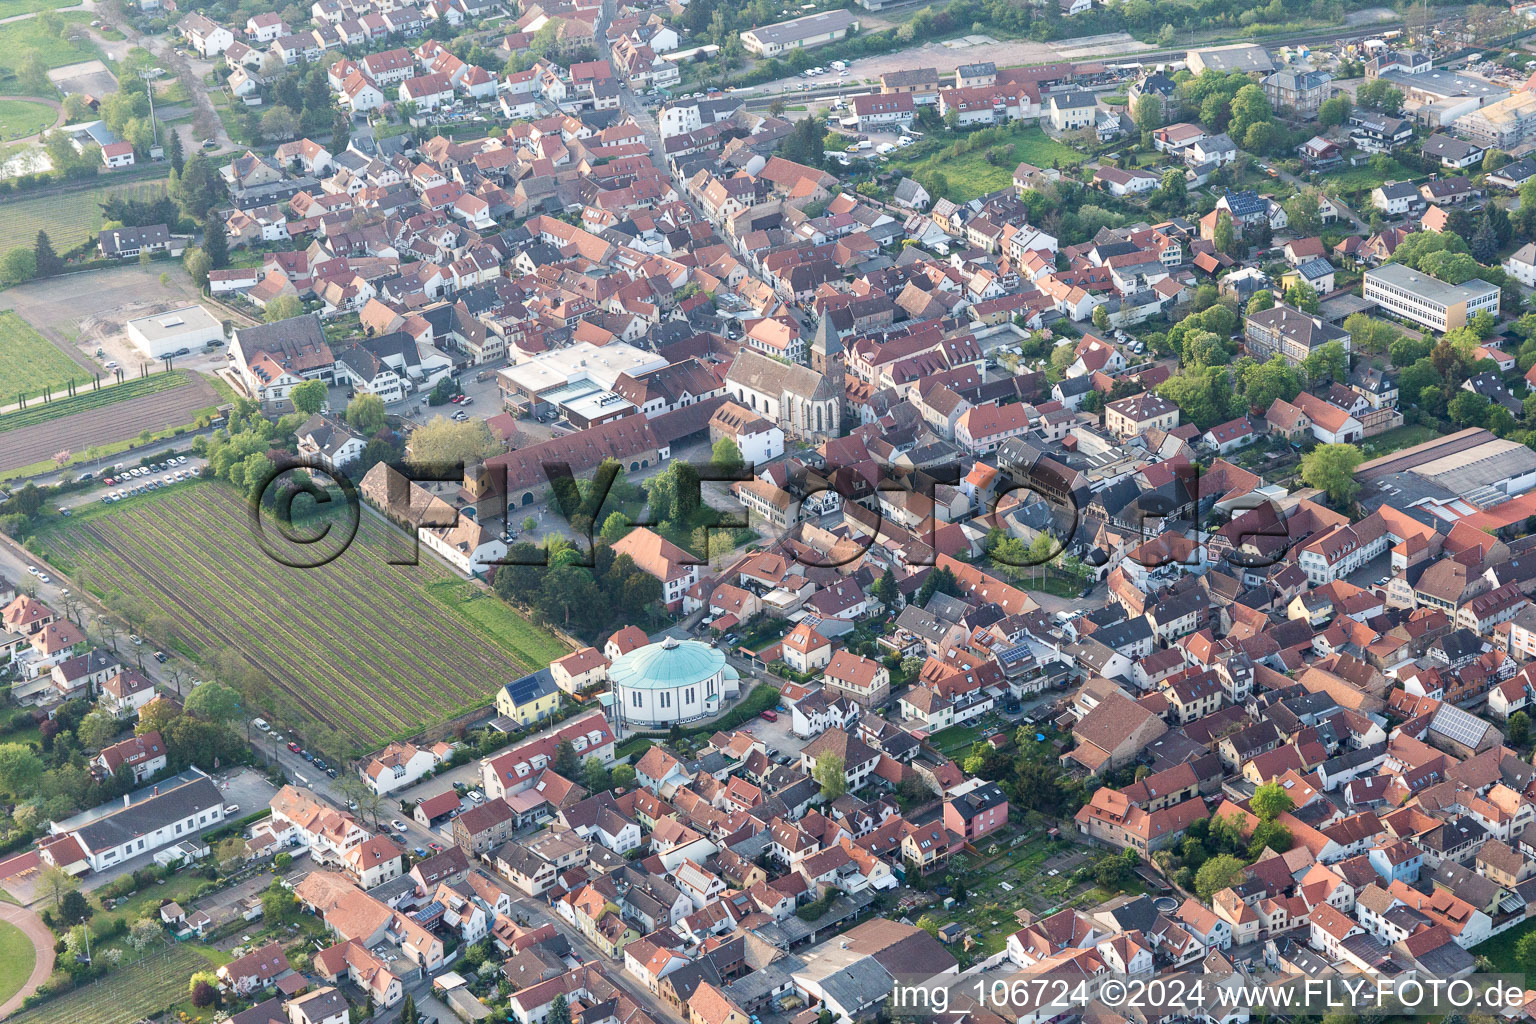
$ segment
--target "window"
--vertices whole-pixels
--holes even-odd
[[[641,693],[637,691],[632,693],[631,698],[632,706],[637,709],[643,707],[643,697]]]

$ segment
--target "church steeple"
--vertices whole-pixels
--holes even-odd
[[[820,318],[810,347],[811,365],[814,370],[825,375],[830,375],[834,370],[840,374],[843,367],[844,354],[840,333],[830,322],[830,310]]]

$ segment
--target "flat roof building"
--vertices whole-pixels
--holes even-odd
[[[749,52],[766,57],[772,57],[792,49],[814,47],[842,39],[859,28],[858,17],[844,9],[836,9],[751,29],[740,33],[743,45]]]
[[[185,349],[189,351],[223,338],[222,324],[202,307],[196,304],[171,309],[130,320],[126,324],[127,335],[137,349],[149,359],[159,359]]]
[[[1470,318],[1478,312],[1486,311],[1495,316],[1499,313],[1500,290],[1497,286],[1476,278],[1458,285],[1453,285],[1399,264],[1389,263],[1367,271],[1364,277],[1362,296],[1375,302],[1388,312],[1441,332],[1465,326]]]

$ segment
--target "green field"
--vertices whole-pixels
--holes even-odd
[[[1011,187],[1013,169],[1021,162],[1028,162],[1042,168],[1078,166],[1086,159],[1083,154],[1048,137],[1037,125],[1016,125],[999,140],[957,156],[952,153],[954,138],[950,133],[934,133],[924,140],[891,155],[888,163],[902,168],[926,187],[934,172],[942,173],[948,185],[946,197],[961,203],[990,192]],[[996,165],[987,161],[986,152],[998,146],[1011,148],[1011,155]]]
[[[13,1024],[119,1024],[157,1014],[186,997],[189,977],[194,973],[211,968],[210,961],[189,945],[177,945],[114,971],[101,981],[77,989],[9,1018]]]
[[[0,0],[0,18],[7,18],[27,13],[63,7],[74,6],[72,0]]]
[[[51,107],[43,103],[17,100],[0,100],[0,137],[9,140],[35,135],[52,127],[57,119],[57,112]]]
[[[22,197],[0,201],[0,252],[33,244],[38,230],[47,230],[56,251],[61,254],[87,241],[94,241],[104,222],[100,204],[110,195],[122,195],[140,199],[152,199],[164,193],[167,182],[163,179],[78,189],[34,198]]]
[[[78,390],[76,395],[44,403],[38,403],[10,413],[0,415],[0,433],[58,419],[64,416],[99,408],[130,399],[161,392],[185,385],[190,381],[184,371],[175,370],[142,377],[130,378],[119,384],[105,385],[98,390]],[[11,312],[3,316],[15,316]]]
[[[19,928],[7,922],[0,922],[0,1002],[7,1000],[17,993],[28,978],[35,963],[35,951],[30,940]]]
[[[0,26],[0,94],[57,96],[57,91],[50,85],[41,86],[37,83],[22,80],[18,74],[24,55],[38,53],[49,69],[97,58],[99,54],[88,38],[77,43],[48,31],[47,27],[36,19],[25,19]],[[89,23],[93,15],[85,12],[62,13],[65,23]]]
[[[317,568],[292,568],[270,557],[254,537],[247,503],[234,488],[218,483],[193,483],[151,493],[117,505],[86,504],[71,519],[54,519],[29,543],[65,571],[88,568],[82,584],[102,594],[114,590],[139,596],[169,619],[172,645],[194,659],[231,649],[270,681],[274,703],[283,714],[321,722],[357,748],[371,748],[491,701],[496,686],[542,666],[566,649],[521,618],[487,614],[474,601],[467,612],[449,606],[442,584],[458,578],[424,553],[416,566],[388,564],[408,545],[376,516],[363,512],[355,539],[337,558]],[[318,523],[309,518],[293,532],[310,532]]]
[[[13,310],[0,311],[0,404],[13,404],[21,393],[30,397],[42,394],[44,388],[56,389],[65,386],[71,379],[84,380],[90,377],[91,372],[39,334]],[[1,423],[9,417],[0,417]]]
[[[447,608],[481,631],[491,636],[522,664],[542,666],[569,653],[568,648],[547,631],[536,626],[505,602],[484,592],[473,585],[452,580],[442,580],[428,585],[423,589]]]

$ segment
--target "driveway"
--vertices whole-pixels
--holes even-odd
[[[25,983],[12,997],[0,1005],[0,1018],[6,1017],[20,1006],[24,999],[34,993],[52,974],[55,958],[54,949],[55,937],[36,914],[29,910],[13,904],[0,902],[0,919],[19,928],[32,942],[36,954],[33,967]]]

